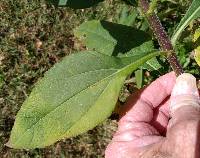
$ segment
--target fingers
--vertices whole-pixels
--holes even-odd
[[[170,116],[169,113],[169,104],[170,102],[168,97],[166,100],[166,101],[163,102],[159,107],[154,110],[154,114],[152,122],[151,120],[151,125],[156,128],[161,135],[164,136],[166,135],[167,128]]]
[[[172,119],[170,121],[170,126],[171,126],[181,121],[188,120],[193,120],[197,119],[200,120],[200,100],[195,77],[190,74],[185,74],[187,73],[183,74],[177,78],[175,86],[172,92],[171,98],[170,109]]]
[[[154,108],[155,108],[161,104],[165,99],[167,97],[172,94],[171,93],[173,88],[176,80],[176,77],[174,72],[172,72],[167,74],[163,76],[162,76],[156,80],[145,89],[141,95],[141,99],[146,102]]]
[[[153,109],[158,107],[163,101],[164,100],[171,94],[173,86],[174,86],[176,78],[176,77],[173,71],[161,77],[156,80],[143,90],[142,91],[138,93],[134,93],[134,94],[130,96],[126,104],[122,110],[121,111],[121,116],[126,115],[125,119],[126,118],[130,118],[132,120],[138,121],[149,122],[152,120],[153,114]]]
[[[175,83],[176,78],[174,73],[170,73],[161,77],[155,81],[141,92],[138,94],[134,94],[130,99],[125,106],[125,109],[123,110],[123,114],[126,114],[119,121],[118,134],[117,138],[121,137],[120,141],[129,139],[129,141],[133,140],[137,137],[148,136],[153,135],[157,135],[161,134],[150,124],[152,122],[154,115],[154,108],[158,107],[171,93],[173,87]],[[167,126],[168,116],[168,115],[165,109],[160,108],[157,119],[156,117],[154,121],[155,123],[162,125]]]
[[[162,139],[159,132],[150,124],[153,118],[154,113],[153,109],[158,107],[171,93],[173,87],[175,83],[176,78],[174,73],[170,73],[161,77],[155,81],[141,92],[133,95],[129,99],[125,107],[122,111],[122,117],[119,122],[118,130],[114,136],[112,141],[109,145],[106,150],[106,158],[123,158],[126,154],[126,157],[131,156],[129,157],[134,157],[135,152],[133,150],[136,148],[144,147],[159,141]],[[163,117],[158,117],[157,121],[164,121],[166,127],[166,119],[163,119]],[[162,115],[157,115],[160,116]]]
[[[177,78],[176,83],[172,92],[171,98],[170,101],[170,108],[171,118],[169,122],[166,139],[166,143],[171,144],[167,146],[169,147],[169,149],[173,155],[173,157],[179,157],[183,155],[185,156],[183,157],[193,157],[195,158],[200,157],[200,150],[199,152],[200,146],[199,136],[200,130],[200,106],[199,93],[197,88],[196,81],[195,77],[190,74],[182,74]]]
[[[143,153],[143,148],[139,148],[145,146],[147,146],[149,144],[153,144],[162,140],[164,138],[155,136],[153,138],[148,136],[141,138],[141,141],[139,142],[134,141],[120,142],[111,142],[108,146],[105,152],[105,158],[135,158],[140,157],[141,153]],[[135,148],[136,144],[140,146],[141,147]],[[151,157],[150,154],[149,156]],[[146,141],[146,145],[145,143]]]

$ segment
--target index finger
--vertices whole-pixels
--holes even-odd
[[[132,157],[136,157],[133,155],[138,153],[134,153],[135,149],[140,149],[145,146],[155,143],[161,140],[162,138],[156,128],[152,127],[150,123],[153,118],[153,112],[154,108],[158,107],[171,93],[173,87],[175,83],[176,78],[174,73],[170,73],[161,77],[155,81],[149,86],[142,91],[136,94],[131,95],[126,105],[123,110],[124,116],[120,119],[118,129],[113,138],[111,143],[109,145],[106,150],[106,158],[112,158]]]
[[[145,122],[150,119],[146,118],[148,119],[142,118],[138,118],[138,116],[141,112],[142,113],[140,117],[147,117],[145,116],[145,112],[147,109],[151,109],[152,110],[157,107],[170,95],[175,84],[176,78],[174,71],[160,77],[153,82],[148,86],[142,90],[138,91],[140,92],[135,93],[129,97],[127,102],[125,106],[121,109],[121,111],[120,115],[122,116],[126,114],[126,117],[129,117],[129,114],[133,120],[137,115],[137,120],[140,121],[145,121]]]

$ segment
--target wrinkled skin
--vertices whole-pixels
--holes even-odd
[[[105,158],[200,158],[200,115],[199,94],[195,84],[190,85],[190,77],[181,80],[186,80],[186,88],[179,88],[185,83],[177,83],[176,78],[174,73],[170,73],[161,77],[155,81],[149,86],[137,93],[130,96],[121,114],[121,118],[119,122],[118,130],[115,134],[111,142],[108,146],[105,153]]]

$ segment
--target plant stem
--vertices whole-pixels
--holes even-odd
[[[176,74],[177,76],[183,73],[183,69],[178,60],[172,45],[170,40],[160,21],[158,17],[154,12],[151,14],[147,14],[149,10],[149,4],[148,0],[139,0],[139,4],[142,11],[147,17],[148,22],[154,34],[157,39],[162,50],[165,51],[170,52],[167,55],[167,59],[171,66],[173,70]]]

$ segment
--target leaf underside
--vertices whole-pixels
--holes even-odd
[[[153,53],[137,53],[129,57],[120,58],[109,56],[92,51],[87,51],[73,54],[64,58],[61,62],[57,64],[46,73],[43,79],[38,82],[27,100],[25,101],[17,115],[15,123],[11,133],[10,139],[7,145],[14,148],[19,148],[28,149],[45,147],[63,138],[67,138],[78,135],[91,129],[106,119],[112,112],[116,104],[121,87],[127,75],[148,60],[153,57],[160,54],[159,52]]]

